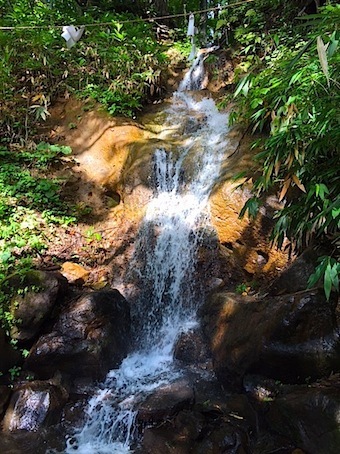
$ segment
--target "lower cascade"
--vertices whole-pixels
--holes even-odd
[[[180,378],[184,373],[173,360],[173,351],[176,340],[180,334],[191,329],[197,324],[196,313],[202,298],[198,280],[194,278],[197,271],[197,252],[209,228],[208,198],[220,168],[227,141],[228,125],[227,115],[219,113],[212,99],[204,98],[197,102],[192,94],[186,91],[179,91],[174,94],[171,104],[167,111],[167,119],[160,137],[164,141],[169,139],[181,144],[171,149],[159,147],[154,154],[154,195],[147,208],[135,245],[135,254],[130,272],[134,274],[140,285],[138,300],[131,309],[135,328],[133,344],[135,350],[125,358],[118,369],[111,370],[88,403],[84,425],[70,434],[66,442],[66,453],[100,454],[133,452],[138,443],[138,429],[135,423],[139,404],[156,389]]]

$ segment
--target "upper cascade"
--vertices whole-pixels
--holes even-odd
[[[217,50],[220,46],[214,46],[198,50],[198,54],[191,67],[185,76],[179,87],[179,91],[186,91],[201,90],[206,88],[206,72],[204,66],[204,61],[208,56],[211,53]]]

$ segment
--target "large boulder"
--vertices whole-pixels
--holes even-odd
[[[11,285],[18,290],[11,303],[11,311],[15,319],[20,321],[13,328],[11,332],[11,337],[19,341],[28,341],[34,338],[45,321],[51,313],[60,295],[65,291],[67,283],[66,279],[60,274],[55,272],[47,272],[35,270],[29,270],[23,278],[16,274],[11,280]]]
[[[109,369],[118,365],[127,353],[129,346],[130,320],[130,312],[128,304],[122,295],[116,290],[109,291],[99,291],[87,294],[78,298],[62,311],[52,331],[48,334],[41,336],[33,346],[26,361],[25,367],[35,372],[42,378],[49,378],[58,370],[73,377],[89,377],[93,379],[102,379]]]
[[[174,350],[174,358],[180,362],[185,365],[197,365],[207,363],[210,357],[210,353],[209,352],[204,338],[202,334],[199,330],[192,330],[187,332],[181,333],[175,345]]]
[[[287,382],[301,381],[319,378],[340,369],[340,341],[336,307],[326,301],[322,291],[314,290],[281,297],[266,297],[259,299],[239,296],[223,292],[211,295],[201,312],[205,334],[209,340],[213,358],[214,369],[222,383],[240,385],[245,372],[255,372]]]

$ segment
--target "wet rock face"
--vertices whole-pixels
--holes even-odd
[[[291,294],[306,289],[308,285],[308,280],[311,274],[315,271],[315,267],[317,263],[317,254],[312,250],[307,250],[296,259],[291,266],[282,273],[271,285],[269,291],[271,295]]]
[[[4,417],[2,425],[4,431],[37,431],[42,427],[57,423],[58,422],[62,408],[67,401],[68,395],[65,389],[61,387],[47,382],[39,381],[35,381],[18,387],[13,394],[8,408]]]
[[[19,341],[28,341],[33,339],[38,333],[42,325],[52,311],[57,301],[58,296],[65,291],[67,283],[66,279],[60,273],[50,273],[41,271],[33,270],[27,273],[22,283],[18,276],[18,288],[26,287],[29,291],[17,295],[12,299],[11,310],[15,318],[22,321],[12,329],[11,337]],[[12,283],[15,287],[15,276]]]
[[[111,291],[100,291],[87,294],[72,302],[60,315],[51,333],[41,336],[33,346],[24,367],[35,372],[42,378],[49,378],[58,370],[72,378],[87,377],[94,379],[102,379],[109,369],[118,365],[127,353],[129,344],[130,322],[130,314],[129,307],[126,301],[116,289]]]
[[[209,352],[205,340],[204,340],[201,332],[197,330],[184,333],[182,333],[176,343],[174,350],[174,358],[184,364],[188,365],[192,364],[197,365],[207,362],[209,358]]]
[[[269,297],[259,300],[222,293],[213,295],[203,308],[202,315],[204,330],[210,341],[215,371],[222,383],[240,385],[245,372],[255,372],[287,382],[303,382],[308,378],[318,378],[340,369],[340,340],[335,307],[326,302],[322,292],[315,290],[277,298]]]
[[[210,200],[211,220],[213,225],[216,230],[221,247],[221,255],[228,254],[226,261],[225,274],[228,275],[231,269],[233,275],[242,271],[246,279],[264,279],[269,280],[277,276],[286,265],[288,261],[288,255],[285,251],[281,251],[271,245],[270,236],[274,224],[272,218],[274,201],[266,200],[256,220],[251,220],[245,215],[241,220],[239,215],[246,202],[251,196],[250,190],[237,188],[238,183],[230,181],[224,181],[213,190]],[[227,167],[226,172],[228,172],[227,178],[231,178],[241,170],[247,170],[251,164],[251,157],[237,153],[231,159],[231,167]],[[234,158],[238,160],[233,162]]]
[[[340,439],[340,377],[338,375],[320,384],[316,384],[311,387],[302,386],[279,397],[272,403],[266,417],[267,424],[270,429],[292,440],[298,446],[310,454],[335,454],[339,453]]]
[[[147,397],[145,401],[139,406],[137,420],[140,422],[146,422],[150,421],[154,422],[161,421],[173,416],[181,410],[181,409],[190,407],[194,400],[194,391],[188,380],[183,379],[172,383],[159,387],[154,393]]]

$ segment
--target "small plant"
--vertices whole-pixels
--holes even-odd
[[[11,381],[13,381],[17,378],[19,377],[21,371],[21,367],[19,366],[14,366],[8,370],[8,372],[10,376]]]
[[[85,235],[87,242],[90,243],[94,241],[101,241],[102,239],[102,237],[100,233],[95,231],[93,227],[90,227],[87,231],[86,229]]]
[[[22,352],[22,356],[25,358],[27,358],[29,354],[29,350],[25,349],[23,349]]]
[[[78,202],[72,209],[72,210],[78,218],[80,218],[88,215],[92,213],[93,209],[90,206],[83,202]]]
[[[249,285],[245,283],[242,283],[237,285],[235,290],[236,292],[237,293],[241,295],[248,294],[248,293],[250,289]]]

